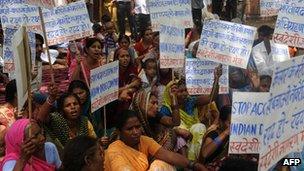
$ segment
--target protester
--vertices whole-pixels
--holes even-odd
[[[120,139],[112,143],[106,151],[105,158],[105,170],[111,171],[134,170],[146,170],[150,167],[151,170],[156,169],[161,170],[165,170],[169,171],[174,169],[170,164],[177,166],[194,170],[207,170],[204,166],[198,163],[192,162],[187,159],[179,154],[168,151],[163,148],[151,138],[142,135],[140,122],[136,115],[137,114],[133,111],[128,110],[123,112],[118,124],[118,128],[120,131]],[[149,156],[159,160],[154,164],[150,164],[148,161]]]
[[[26,119],[20,119],[15,122],[10,128],[7,133],[5,137],[6,150],[6,154],[4,158],[0,167],[4,171],[12,171],[10,170],[23,171],[37,170],[54,171],[60,168],[61,162],[55,145],[49,142],[45,142],[45,137],[42,129],[37,122]]]
[[[48,140],[54,143],[57,147],[60,153],[62,152],[63,148],[68,141],[69,140],[79,135],[87,135],[92,137],[96,137],[93,126],[87,117],[81,115],[81,110],[80,105],[81,103],[77,95],[73,94],[65,93],[60,96],[60,97],[57,101],[57,112],[55,112],[40,118],[40,121],[44,123],[44,125],[47,135]]]
[[[84,49],[85,57],[83,58],[78,57],[77,64],[73,63],[71,67],[73,67],[73,73],[71,77],[71,80],[81,80],[87,83],[89,83],[90,74],[90,70],[98,67],[104,64],[105,62],[102,57],[102,51],[103,45],[101,41],[99,39],[95,38],[88,38],[87,40],[86,38],[86,43]]]
[[[132,11],[131,2],[131,0],[115,0],[114,2],[116,3],[117,9],[117,23],[119,30],[119,34],[120,34],[124,35],[125,33],[126,28],[125,27],[125,19],[127,16],[128,20],[130,29],[132,37],[132,38],[136,38],[133,36],[136,36],[135,20],[134,15],[134,11]]]
[[[146,92],[145,90],[141,90],[133,97],[134,99],[132,106],[133,110],[136,111],[137,116],[140,121],[143,128],[143,134],[152,138],[164,148],[170,151],[174,151],[176,144],[176,134],[172,128],[175,126],[179,126],[180,122],[180,117],[178,112],[177,103],[172,106],[173,112],[172,116],[161,116],[158,112],[158,100],[156,95],[152,92]],[[177,102],[176,95],[172,92],[171,94],[172,98],[175,98],[174,102]]]
[[[221,166],[223,158],[227,157],[228,153],[229,136],[230,132],[231,109],[231,106],[225,106],[220,109],[219,123],[218,125],[211,127],[209,127],[203,139],[200,154],[199,161],[202,163],[206,164],[209,170],[215,170],[219,168]]]
[[[131,46],[131,42],[129,36],[125,35],[120,35],[118,39],[118,42],[119,48],[123,48],[129,51],[129,52],[131,59],[132,63],[135,63],[135,59],[137,58],[137,54],[134,48],[134,47]]]
[[[86,116],[92,124],[96,133],[98,134],[99,133],[102,131],[100,127],[99,128],[101,121],[102,123],[101,110],[98,110],[93,113],[91,111],[91,104],[90,93],[89,89],[85,83],[79,80],[75,80],[71,82],[68,88],[68,91],[69,93],[77,95],[79,98],[82,112],[81,113],[82,116]]]
[[[100,144],[98,140],[92,137],[86,136],[79,136],[75,138],[70,140],[65,146],[64,150],[62,163],[64,171],[84,171],[82,170],[89,171],[103,171],[103,167],[104,151]]]
[[[147,54],[152,47],[153,33],[151,28],[149,27],[148,27],[143,30],[142,31],[140,36],[141,38],[141,40],[134,45],[134,47],[138,55],[138,60],[142,60],[143,59],[145,54]]]

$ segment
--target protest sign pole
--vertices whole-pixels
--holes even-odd
[[[41,24],[44,38],[45,42],[47,55],[49,63],[51,74],[51,82],[54,83],[55,83],[54,77],[54,73],[51,61],[49,49],[47,38],[46,30],[45,28],[44,19],[41,7],[38,7],[40,19],[41,19]]]
[[[85,73],[85,68],[82,61],[80,61],[81,69],[82,72],[85,80],[86,84],[88,87],[89,89],[90,86],[87,76]],[[75,40],[74,39],[73,43],[75,46],[77,52],[75,53],[79,52],[80,54],[80,52],[77,45]],[[78,55],[76,53],[77,60],[79,61],[80,60]]]
[[[106,115],[106,105],[102,108],[105,110],[103,110],[104,124],[104,137],[108,136],[107,135],[106,128],[107,130],[107,125],[106,120],[107,122]],[[109,62],[108,56],[106,59],[106,64],[110,63]]]

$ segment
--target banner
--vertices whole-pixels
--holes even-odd
[[[191,7],[191,0],[150,0],[146,2],[149,10],[152,24],[152,27],[154,31],[159,31],[159,27],[161,24],[176,23],[176,26],[183,28],[191,28],[193,27]]]
[[[186,83],[187,89],[190,95],[208,94],[209,95],[211,93],[213,85],[214,79],[214,70],[219,64],[215,62],[195,58],[191,59],[187,58],[189,59],[186,59],[185,69],[186,79]],[[220,86],[219,90],[219,94],[228,94],[229,90],[228,71],[228,66],[223,64],[222,69],[223,67],[222,73],[223,73],[219,80],[219,84]]]
[[[241,92],[234,92],[233,95],[232,109],[231,120],[231,124],[230,128],[231,128],[229,140],[229,154],[256,154],[260,152],[260,144],[263,131],[266,122],[266,118],[264,108],[269,98],[269,93]]]
[[[304,108],[303,104],[304,100],[304,56],[300,57],[294,58],[284,62],[278,63],[274,68],[270,93],[270,97],[264,109],[268,118],[262,135],[260,156],[259,163],[259,170],[268,170],[281,159],[290,153],[302,149],[304,142]]]
[[[303,24],[304,18],[303,12],[304,10],[304,4],[302,0],[293,0],[293,2],[291,3],[282,5],[281,9],[280,9],[275,28],[273,36],[273,40],[277,43],[286,44],[290,46],[301,47],[299,48],[304,48],[304,22]]]
[[[92,114],[94,112],[105,105],[117,99],[118,99],[119,81],[119,66],[118,61],[116,61],[110,63],[91,70],[90,77],[90,86],[91,106],[91,110]]]
[[[246,69],[249,58],[251,52],[255,34],[257,29],[254,27],[224,21],[218,20],[209,20],[204,23],[200,41],[198,50],[197,57],[202,59],[206,59],[224,64],[242,68]]]
[[[43,12],[44,20],[47,34],[47,38],[49,45],[54,45],[86,37],[93,35],[93,32],[91,26],[92,25],[90,21],[88,12],[84,1],[79,1],[77,2],[71,3],[66,6],[62,6],[54,8],[50,10],[45,9]]]
[[[185,53],[185,32],[183,28],[173,26],[160,24],[160,42],[159,46],[160,54],[160,68],[179,68],[184,67]]]

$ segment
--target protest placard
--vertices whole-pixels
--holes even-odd
[[[231,126],[229,141],[229,154],[256,154],[260,152],[260,144],[263,131],[265,124],[265,120],[266,120],[264,108],[269,98],[269,93],[244,92],[234,92],[233,95],[232,109],[231,120]]]
[[[150,0],[146,2],[150,13],[153,31],[159,31],[159,28],[160,24],[176,23],[176,25],[182,28],[192,28],[193,23],[192,21],[191,4],[191,0]]]
[[[186,83],[187,89],[190,95],[208,94],[208,96],[211,92],[213,86],[214,78],[214,70],[219,64],[215,62],[201,59],[193,58],[189,58],[187,59],[186,60],[185,69],[186,79]],[[222,66],[222,73],[223,73],[219,80],[219,84],[220,86],[219,90],[219,94],[228,94],[229,90],[228,71],[228,67],[229,66],[226,65]]]
[[[4,28],[3,37],[4,37],[3,42],[3,57],[4,63],[3,72],[8,73],[14,72],[15,71],[14,56],[13,50],[14,50],[12,42],[13,37],[17,30],[17,28],[6,27],[8,28]],[[33,63],[34,63],[36,56],[36,48],[35,33],[31,32],[32,31],[27,31],[31,53],[32,64]]]
[[[256,32],[256,28],[254,27],[218,20],[209,20],[204,22],[204,24],[197,54],[196,56],[202,59],[206,59],[224,64],[238,67],[243,68],[247,68],[247,65],[252,48],[254,37]]]
[[[303,24],[304,18],[303,12],[304,10],[304,4],[302,0],[293,0],[292,3],[285,3],[281,6],[276,23],[276,24],[273,36],[273,40],[277,43],[286,44],[290,46],[301,47],[299,48],[304,48],[304,22]]]
[[[69,5],[56,7],[50,10],[46,9],[43,10],[44,22],[45,24],[48,43],[49,45],[53,45],[58,44],[85,37],[89,37],[93,34],[91,26],[92,25],[90,21],[88,12],[84,1],[77,1],[79,2],[70,3]]]
[[[13,52],[15,57],[15,61],[14,61],[16,66],[15,68],[16,78],[18,106],[18,111],[21,111],[28,97],[28,93],[30,77],[30,57],[27,55],[31,52],[29,52],[29,48],[28,41],[25,36],[26,32],[24,27],[20,27],[15,33],[13,37],[12,44],[14,50]]]
[[[261,0],[260,3],[260,15],[263,17],[267,17],[274,16],[278,15],[279,10],[282,4],[283,2],[284,4],[284,0]]]
[[[174,26],[160,24],[160,42],[159,46],[160,54],[160,68],[179,68],[184,67],[185,51],[184,35],[185,33],[183,28],[176,27]]]
[[[264,107],[264,111],[268,118],[266,123],[262,135],[261,146],[259,160],[259,170],[267,170],[270,168],[280,160],[291,152],[298,151],[304,146],[304,108],[303,104],[304,98],[304,55],[284,62],[279,63],[274,66],[274,71],[272,79],[272,83],[270,92],[270,96],[266,106]]]
[[[91,107],[91,111],[93,112],[97,110],[107,104],[117,99],[118,99],[118,95],[119,81],[118,77],[119,75],[119,66],[118,61],[116,61],[110,63],[91,70],[90,77],[90,85]]]

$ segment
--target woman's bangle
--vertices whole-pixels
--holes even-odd
[[[217,145],[218,148],[222,143],[222,140],[218,137],[216,138],[215,138],[213,142]]]

